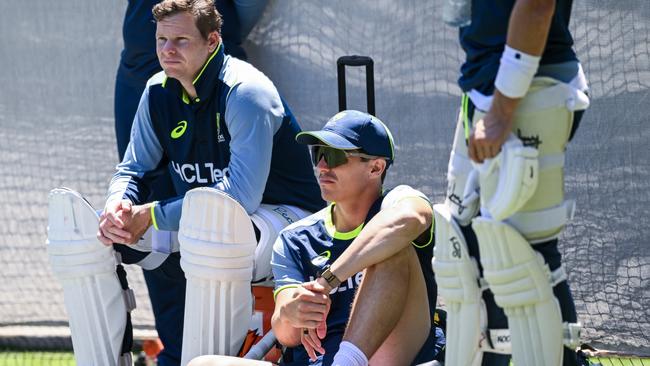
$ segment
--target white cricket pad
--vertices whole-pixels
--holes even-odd
[[[583,81],[574,80],[570,83],[564,83],[552,78],[546,77],[537,77],[532,81],[533,88],[531,88],[525,98],[522,99],[518,107],[518,111],[525,113],[559,107],[564,107],[571,111],[575,111],[586,110],[590,104],[589,98],[585,92],[586,80],[580,64],[579,66],[580,70],[576,77],[577,78],[583,77]]]
[[[480,186],[485,187],[484,183],[494,175],[498,176],[495,192],[491,195],[481,190],[481,208],[482,216],[487,216],[499,221],[503,220],[511,216],[516,212],[532,197],[537,187],[539,170],[538,153],[537,149],[530,147],[524,147],[521,140],[511,134],[509,139],[504,143],[499,154],[494,159],[487,159],[481,164],[476,165],[479,175]]]
[[[464,226],[468,225],[473,217],[478,213],[479,207],[479,201],[477,193],[467,188],[470,173],[474,170],[472,163],[468,156],[464,133],[464,128],[461,111],[457,125],[452,150],[448,164],[447,179],[447,189],[445,203],[448,207],[451,214],[456,219],[458,223]]]
[[[528,212],[518,212],[504,221],[513,227],[526,238],[532,244],[544,242],[557,238],[566,224],[573,218],[575,210],[575,200],[566,200],[559,205],[543,210]]]
[[[438,204],[433,206],[435,221],[435,238],[434,257],[432,262],[439,293],[443,298],[447,307],[447,323],[445,364],[463,366],[477,366],[481,364],[482,352],[479,346],[481,338],[481,326],[486,323],[483,303],[481,297],[482,290],[479,286],[480,281],[478,268],[474,259],[469,256],[465,239],[446,205]]]
[[[241,358],[228,356],[219,356],[212,355],[208,356],[201,356],[194,359],[187,366],[213,366],[215,365],[224,366],[273,366],[273,364],[269,362],[257,360],[245,360]]]
[[[590,100],[586,92],[588,89],[586,78],[581,65],[578,64],[579,71],[571,82],[564,83],[549,77],[535,77],[532,82],[527,94],[520,102],[517,108],[518,112],[529,113],[551,108],[564,107],[571,111],[578,111],[587,109],[590,104]],[[490,109],[493,98],[493,95],[487,96],[475,90],[470,90],[468,95],[476,107],[481,110],[486,111]]]
[[[230,196],[216,189],[203,187],[188,191],[184,198],[178,236],[180,244],[181,265],[187,279],[184,322],[182,358],[181,364],[185,365],[195,357],[208,354],[235,355],[239,351],[247,332],[253,310],[251,287],[256,240],[254,231],[250,218],[242,206]]]
[[[65,307],[68,315],[76,363],[80,365],[131,365],[131,351],[121,354],[122,341],[125,334],[127,312],[136,306],[132,291],[123,291],[116,273],[116,267],[119,263],[117,256],[112,247],[103,245],[96,237],[98,230],[98,215],[88,202],[84,200],[80,194],[68,189],[63,188],[51,190],[49,196],[47,251],[53,273],[63,286]]]
[[[578,80],[576,85],[563,83],[548,77],[539,77],[534,79],[528,92],[519,105],[516,112],[513,129],[518,137],[511,135],[498,155],[477,167],[480,177],[481,211],[483,217],[490,217],[498,221],[504,221],[511,225],[530,243],[537,243],[547,241],[557,237],[571,218],[574,210],[574,202],[564,200],[564,171],[566,146],[571,133],[574,117],[573,111],[585,109],[590,103],[583,90],[587,86]],[[473,118],[481,118],[480,113]]]
[[[253,275],[253,282],[257,283],[272,278],[271,260],[273,245],[277,238],[280,231],[287,226],[311,214],[295,206],[283,205],[261,204],[259,208],[250,216],[251,220],[258,229],[260,235],[255,252]]]
[[[513,363],[519,366],[558,366],[562,364],[563,352],[563,327],[559,304],[553,293],[552,285],[561,279],[555,279],[543,259],[519,233],[508,224],[489,219],[478,217],[473,220],[473,227],[478,239],[484,276],[494,294],[496,303],[503,308],[508,318],[512,347]]]

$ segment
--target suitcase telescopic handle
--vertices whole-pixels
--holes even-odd
[[[365,56],[352,55],[348,56],[342,56],[337,61],[338,96],[339,98],[339,111],[347,109],[346,89],[345,67],[348,66],[354,67],[365,66],[366,80],[367,109],[368,113],[374,116],[375,114],[375,101],[374,78],[374,62],[371,57]]]

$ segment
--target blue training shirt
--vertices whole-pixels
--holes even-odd
[[[332,204],[318,212],[293,224],[282,230],[273,247],[272,266],[275,279],[275,295],[287,288],[297,287],[305,282],[315,280],[326,264],[331,264],[340,256],[378,211],[388,209],[404,198],[419,197],[428,201],[424,194],[406,185],[401,185],[387,192],[373,204],[363,224],[352,231],[345,233],[337,232],[332,220]],[[363,272],[359,272],[345,281],[330,293],[331,306],[327,319],[327,335],[322,343],[327,353],[319,358],[318,364],[329,365],[340,344],[350,312],[355,292],[362,280]],[[413,243],[420,261],[429,294],[429,303],[432,313],[435,309],[436,289],[431,265],[433,234],[433,225]],[[311,364],[303,346],[288,348],[284,355],[283,365],[304,365]]]
[[[494,90],[494,83],[500,63],[500,59],[506,43],[509,19],[516,0],[472,0],[472,13],[470,25],[459,29],[460,43],[466,54],[466,59],[461,68],[461,76],[459,80],[459,85],[464,92],[474,89],[485,95],[491,95]],[[566,63],[577,63],[577,58],[573,48],[573,39],[569,30],[569,26],[572,4],[572,0],[557,0],[551,24],[546,46],[540,61],[540,75],[555,76],[544,73],[544,65],[559,64],[565,63],[570,70],[574,70],[575,66]]]
[[[211,186],[221,190],[233,197],[251,214],[263,203],[293,205],[311,211],[316,211],[324,206],[311,164],[307,147],[296,142],[294,137],[300,130],[296,120],[270,80],[250,64],[224,54],[223,47],[219,47],[208,59],[194,82],[198,97],[191,100],[178,81],[160,72],[149,80],[141,98],[131,132],[131,139],[123,160],[118,166],[110,185],[107,202],[125,199],[137,204],[142,204],[148,190],[141,178],[161,164],[168,165],[177,196],[161,201],[154,208],[154,227],[163,230],[178,230],[184,193],[191,189],[202,186]]]

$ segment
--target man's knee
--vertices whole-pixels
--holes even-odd
[[[409,246],[383,261],[375,264],[367,268],[364,277],[373,276],[384,276],[392,278],[397,278],[408,277],[410,272],[410,258],[417,255],[416,254],[413,248]]]

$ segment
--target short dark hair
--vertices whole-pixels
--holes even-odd
[[[183,12],[189,12],[195,19],[195,23],[203,38],[206,39],[211,32],[216,31],[221,35],[222,17],[216,8],[213,0],[164,0],[154,6],[152,10],[153,15],[156,21],[159,22],[167,17]]]

